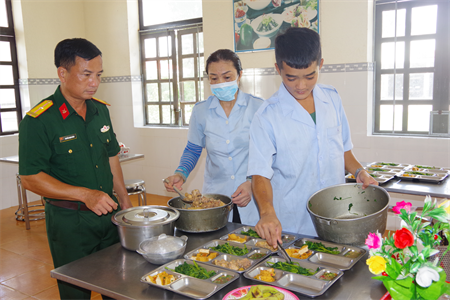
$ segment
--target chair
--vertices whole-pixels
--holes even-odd
[[[17,172],[16,177],[17,187],[19,207],[15,213],[16,217],[16,220],[21,221],[25,221],[26,225],[26,229],[29,230],[30,228],[30,221],[45,219],[45,209],[41,208],[42,209],[37,209],[29,210],[29,208],[34,207],[43,207],[45,203],[42,196],[41,199],[41,204],[29,205],[28,204],[26,190],[23,186],[21,182],[20,176]]]
[[[142,201],[143,205],[147,205],[145,182],[144,180],[137,180],[131,179],[133,180],[125,180],[125,186],[129,195],[138,195],[138,205],[141,206],[141,199]]]

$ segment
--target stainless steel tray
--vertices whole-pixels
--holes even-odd
[[[248,237],[247,242],[246,240],[245,244],[250,245],[255,245],[257,241],[262,241],[264,240],[260,238],[250,237],[240,233],[242,232],[246,232],[250,229],[255,230],[255,227],[251,226],[244,226],[242,227],[237,229],[219,238],[222,240],[227,240],[229,235],[233,233],[241,237]],[[282,237],[283,247],[287,247],[293,243],[298,239],[298,237],[294,235],[282,232]],[[272,253],[277,253],[277,251],[272,251],[269,249]]]
[[[278,262],[287,262],[284,258],[277,256],[272,256],[261,262],[252,269],[244,273],[244,277],[259,282],[276,286],[300,293],[310,297],[316,297],[321,295],[339,279],[344,273],[340,270],[332,267],[315,264],[304,260],[293,259],[292,261],[298,263],[301,267],[313,270],[319,270],[313,275],[307,276],[276,269],[275,270],[275,282],[268,282],[253,278],[258,275],[261,270],[266,270],[272,268],[270,264]],[[322,274],[329,272],[338,274],[335,278],[329,281],[319,279]]]
[[[414,181],[427,182],[437,183],[443,180],[449,176],[447,175],[449,175],[447,171],[440,170],[436,170],[418,169],[417,171],[413,171],[411,167],[411,169],[407,169],[401,172],[396,176],[405,180],[410,180]],[[419,172],[425,174],[425,175],[418,174],[414,174],[415,172]]]
[[[272,253],[270,250],[263,248],[256,247],[234,242],[222,240],[213,240],[185,254],[184,258],[188,260],[194,260],[192,257],[198,253],[200,249],[209,249],[213,252],[216,252],[218,254],[216,258],[210,259],[212,260],[205,262],[201,262],[204,264],[233,271],[238,273],[242,273],[252,268],[256,264],[264,259]],[[234,270],[227,268],[223,266],[215,265],[214,262],[223,259],[229,262],[229,261],[246,258],[250,260],[251,264],[249,267],[244,270]],[[230,245],[241,248],[247,247],[249,251],[246,255],[240,256],[233,255],[213,250],[209,248],[227,243],[227,241]],[[251,255],[258,253],[265,255],[260,258],[256,259],[250,259]]]
[[[383,184],[387,182],[396,176],[397,172],[392,172],[368,171],[368,172],[379,184]],[[351,174],[349,174],[345,176],[346,180],[346,182],[356,182],[356,178]]]
[[[304,260],[306,260],[312,263],[329,266],[335,268],[345,271],[351,269],[364,255],[366,253],[365,249],[349,245],[339,244],[334,243],[315,239],[306,238],[302,238],[293,244],[292,248],[300,248],[308,241],[314,242],[318,242],[322,243],[326,247],[337,247],[340,254],[334,254],[324,253],[312,250],[313,254]]]
[[[373,162],[367,165],[367,167],[376,167],[387,168],[395,170],[402,170],[411,166],[410,164],[397,163],[393,162],[386,162],[376,161],[378,162]]]
[[[198,265],[204,268],[208,271],[215,271],[217,275],[214,275],[208,279],[200,279],[172,271],[167,269],[174,269],[176,267],[184,263],[185,261],[190,264],[194,262],[183,259],[177,259],[158,268],[149,273],[145,274],[140,281],[147,284],[167,290],[195,299],[204,299],[208,298],[232,282],[239,278],[239,274],[235,272],[215,267],[215,266],[205,264],[197,262]],[[154,276],[164,271],[175,276],[175,281],[167,285],[158,285],[146,280],[147,275]],[[229,281],[223,284],[214,283],[213,281],[219,277],[228,275],[233,276]]]

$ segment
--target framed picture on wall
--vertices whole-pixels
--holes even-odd
[[[234,40],[235,52],[259,51],[263,50],[274,49],[274,42],[276,35],[290,27],[306,27],[314,30],[319,33],[319,0],[232,0],[233,10]]]

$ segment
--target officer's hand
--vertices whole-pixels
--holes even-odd
[[[88,208],[98,215],[106,214],[110,213],[118,208],[118,204],[109,197],[109,195],[101,191],[95,190],[90,190],[90,193],[84,202]]]
[[[182,186],[184,182],[183,178],[182,176],[178,174],[175,174],[170,176],[165,179],[164,184],[165,187],[168,192],[176,192],[173,188],[174,184],[180,191],[182,190]]]
[[[266,239],[267,243],[273,247],[277,249],[277,240],[282,243],[281,235],[282,229],[281,223],[279,221],[274,211],[261,216],[260,221],[256,224],[255,228],[258,234],[264,239]]]
[[[252,195],[251,182],[249,181],[245,181],[247,182],[242,183],[237,189],[231,196],[233,203],[235,204],[239,207],[244,207],[248,205],[248,204],[251,200]]]

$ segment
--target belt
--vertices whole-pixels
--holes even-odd
[[[54,206],[55,206],[72,210],[89,211],[91,210],[83,203],[79,203],[79,202],[63,200],[59,201],[55,201],[46,199],[46,202]]]

